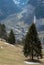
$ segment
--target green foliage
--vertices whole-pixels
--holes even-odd
[[[8,42],[11,44],[15,44],[15,36],[13,30],[11,28],[11,30],[8,37]]]
[[[0,38],[7,40],[5,39],[7,39],[7,35],[6,28],[4,24],[0,24]]]
[[[42,49],[40,40],[39,39],[37,31],[34,23],[30,26],[30,27],[25,38],[24,50],[22,51],[24,51],[24,55],[27,57],[30,56],[30,57],[33,61],[33,57],[35,57],[40,58],[38,57],[42,58],[42,53],[41,49]]]

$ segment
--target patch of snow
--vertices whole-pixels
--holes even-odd
[[[35,62],[30,62],[24,61],[24,63],[29,64],[39,64],[41,63]]]
[[[7,42],[3,43],[9,45],[9,43],[5,43]]]
[[[2,49],[3,49],[2,45],[1,48]]]
[[[14,45],[10,45],[13,47],[14,47]]]
[[[5,42],[6,45],[10,45],[10,46],[14,47],[14,45],[10,44]]]

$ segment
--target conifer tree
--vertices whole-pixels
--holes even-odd
[[[0,38],[7,40],[5,39],[7,39],[7,35],[6,28],[4,24],[0,24]]]
[[[15,43],[15,36],[13,30],[11,28],[11,30],[8,37],[8,41],[9,43],[14,45]]]
[[[7,35],[6,28],[4,24],[2,24],[1,28],[2,38],[6,40],[7,39]]]
[[[41,43],[39,39],[38,35],[35,24],[33,23],[30,27],[26,35],[25,40],[24,47],[23,52],[24,50],[24,54],[27,58],[29,56],[32,61],[34,58],[35,57],[40,58],[38,57],[42,58],[42,50]]]

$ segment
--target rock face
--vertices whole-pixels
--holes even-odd
[[[14,30],[15,34],[19,35],[19,37],[22,37],[23,35],[25,35],[26,32],[27,32],[29,24],[30,25],[30,23],[32,23],[33,22],[34,13],[37,19],[36,25],[37,24],[37,29],[38,29],[38,31],[44,31],[44,25],[40,25],[41,24],[41,20],[43,18],[43,21],[44,21],[44,0],[29,0],[29,2],[27,4],[25,4],[25,7],[22,6],[22,8],[20,8],[20,6],[17,6],[14,2],[13,0],[0,0],[0,21],[1,21],[1,23],[4,23],[6,26],[8,32],[12,28]],[[39,24],[39,21],[40,21],[40,24]],[[18,32],[16,33],[16,32]],[[3,21],[2,20],[3,20]],[[22,36],[21,35],[22,35]]]
[[[0,0],[0,20],[4,19],[5,18],[9,15],[14,13],[18,13],[20,10],[20,8],[19,10],[20,6],[18,7],[14,2],[13,0]],[[35,13],[37,18],[44,18],[44,0],[29,0],[28,4],[26,5],[29,5],[29,10],[33,11],[34,6],[35,8]],[[25,4],[24,6],[26,6]],[[24,2],[25,2],[25,1],[24,0]],[[22,6],[23,6],[23,5],[22,4]],[[30,8],[31,8],[31,9],[30,10]],[[33,14],[32,13],[32,15],[33,15]]]

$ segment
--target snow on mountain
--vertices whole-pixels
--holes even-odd
[[[9,33],[9,32],[12,28],[15,34],[17,39],[19,39],[20,37],[20,39],[24,37],[22,36],[26,36],[25,35],[28,30],[28,27],[29,25],[23,21],[21,20],[19,19],[21,19],[23,15],[21,13],[24,13],[24,11],[20,13],[19,14],[15,14],[11,15],[5,19],[6,20],[1,21],[1,23],[6,25],[7,32]]]
[[[7,30],[9,33],[10,29],[13,29],[16,35],[17,38],[18,40],[20,38],[21,39],[26,34],[27,31],[29,26],[33,22],[34,13],[36,15],[37,20],[38,20],[36,23],[37,26],[37,28],[41,30],[43,29],[44,30],[43,28],[44,28],[44,25],[41,26],[39,25],[38,21],[41,21],[41,18],[44,18],[44,0],[29,0],[29,3],[27,3],[28,0],[27,1],[26,0],[23,1],[23,0],[15,0],[13,1],[13,0],[1,0],[0,3],[1,6],[0,6],[0,22],[3,23],[6,25]],[[26,3],[26,5],[24,5]],[[15,1],[15,3],[14,2]],[[18,5],[20,5],[18,6]],[[2,19],[3,19],[3,20]],[[44,19],[43,19],[44,20]],[[2,21],[1,20],[2,20]],[[19,38],[18,38],[19,37]]]
[[[20,8],[15,4],[13,0],[0,0],[0,21],[4,19],[10,15],[13,14],[20,12],[22,8]]]
[[[29,0],[13,0],[15,4],[19,7],[22,7],[26,5],[28,1]]]

